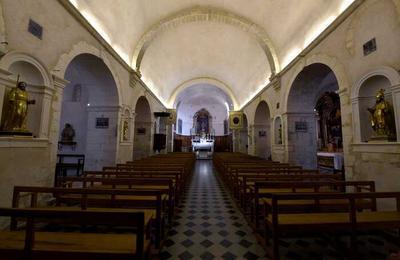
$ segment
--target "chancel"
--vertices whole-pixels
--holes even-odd
[[[337,259],[400,259],[399,229],[400,225],[400,0],[252,0],[118,0],[0,0],[0,259]]]

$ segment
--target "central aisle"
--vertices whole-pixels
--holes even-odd
[[[250,228],[247,224],[242,214],[236,207],[228,193],[217,178],[211,160],[198,160],[195,167],[195,171],[191,182],[188,186],[184,197],[179,207],[177,215],[174,220],[172,228],[169,233],[162,253],[161,254],[161,259],[265,259],[265,252],[258,243]]]

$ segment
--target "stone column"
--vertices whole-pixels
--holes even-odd
[[[11,83],[11,80],[8,78],[12,73],[2,69],[0,69],[0,124],[2,119],[2,113],[4,104],[4,97],[6,93],[7,85],[8,87]]]
[[[350,180],[353,179],[353,175],[354,155],[351,155],[351,150],[352,142],[361,142],[360,130],[356,133],[353,128],[360,129],[361,124],[359,118],[359,100],[351,100],[346,88],[338,92],[340,98],[341,108],[341,115],[343,152],[346,180]],[[355,116],[358,116],[357,120],[355,120]]]
[[[150,145],[149,152],[149,156],[154,154],[153,146],[154,144],[154,134],[155,134],[157,130],[155,131],[156,126],[156,122],[155,120],[150,123],[150,139],[149,141]]]
[[[238,131],[237,129],[233,129],[232,132],[232,151],[235,152],[239,152],[239,148],[238,150],[239,144],[239,139],[237,135]]]
[[[43,97],[41,111],[41,119],[39,133],[39,138],[48,138],[49,136],[49,125],[51,116],[52,104],[52,100],[55,93],[52,89],[46,86],[45,85],[43,92]],[[61,106],[62,100],[62,99],[61,99],[60,104]]]
[[[254,155],[256,154],[255,147],[255,140],[254,136],[255,130],[254,124],[249,124],[248,129],[248,154],[250,155]]]
[[[396,128],[397,142],[400,142],[400,85],[395,85],[397,86],[392,86],[391,90],[392,92],[393,102],[393,106],[395,115],[396,123]]]
[[[58,143],[60,132],[60,124],[61,114],[63,95],[63,91],[65,87],[70,82],[57,76],[53,75],[54,92],[51,103],[50,122],[49,140],[51,144],[50,159],[51,164],[55,167],[56,161],[57,159]]]
[[[171,124],[167,124],[166,129],[166,151],[169,152],[173,152],[173,142],[174,136],[173,125]]]

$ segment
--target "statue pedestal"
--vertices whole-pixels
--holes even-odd
[[[376,142],[386,142],[391,141],[391,138],[389,136],[385,135],[373,135],[373,137],[372,135],[368,141],[369,142],[373,143]]]
[[[33,137],[33,134],[29,132],[25,132],[11,131],[0,131],[0,136],[8,136],[25,137]]]

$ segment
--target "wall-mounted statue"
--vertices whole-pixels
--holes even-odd
[[[74,140],[75,135],[75,131],[70,123],[66,123],[64,129],[62,130],[61,137],[61,142],[66,143],[72,143]]]
[[[370,119],[371,125],[374,131],[374,135],[369,140],[396,140],[396,135],[395,124],[393,106],[389,102],[385,100],[384,89],[380,89],[376,95],[376,103],[374,107],[367,109],[370,113]]]
[[[282,144],[283,143],[282,134],[282,124],[280,124],[278,130],[278,144]]]
[[[129,124],[128,120],[124,120],[123,123],[122,133],[122,137],[123,141],[128,141],[129,139]]]
[[[27,84],[24,82],[18,82],[16,87],[12,88],[8,93],[4,108],[4,118],[3,123],[1,127],[1,131],[5,134],[14,135],[32,135],[27,128],[28,105],[35,104],[35,100],[29,100],[28,94],[26,90]]]

